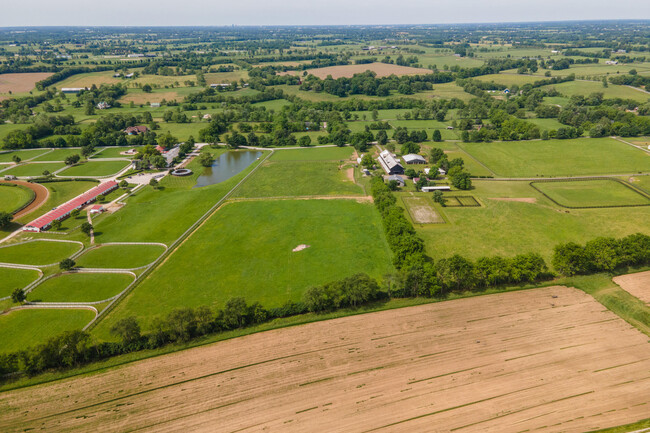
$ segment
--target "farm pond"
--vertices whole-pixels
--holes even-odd
[[[200,177],[198,177],[195,188],[220,183],[236,175],[245,169],[262,155],[262,152],[256,151],[229,151],[216,158],[211,167],[207,167]]]

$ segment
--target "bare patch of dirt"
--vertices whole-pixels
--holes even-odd
[[[32,429],[51,432],[100,431],[271,431],[294,432],[317,431],[357,432],[374,430],[396,432],[432,431],[512,432],[541,430],[571,432],[590,431],[629,423],[647,417],[650,395],[647,391],[650,351],[647,338],[582,291],[564,287],[546,288],[483,296],[361,315],[264,332],[128,364],[86,376],[0,393],[0,431],[12,432]]]
[[[309,246],[311,245],[301,244],[299,245],[293,249],[292,248],[292,252],[298,252],[311,247]]]
[[[35,83],[53,75],[53,73],[42,73],[38,72],[36,73],[16,73],[0,74],[0,93],[8,94],[10,91],[13,93],[29,92],[35,88]]]
[[[403,200],[414,223],[423,224],[444,223],[444,219],[440,216],[426,198],[413,196],[411,197],[404,197]]]
[[[504,197],[498,198],[500,197],[495,197],[493,198],[488,198],[489,200],[500,201],[520,202],[529,203],[536,203],[538,199],[534,198],[512,198]]]
[[[347,169],[346,170],[346,180],[350,181],[354,183],[355,182],[354,175],[354,168],[352,167]]]
[[[624,290],[644,302],[650,305],[650,271],[624,275],[616,277],[612,280]]]
[[[143,104],[149,102],[160,102],[164,99],[168,101],[173,100],[181,101],[185,98],[176,91],[170,91],[168,92],[144,93],[134,93],[128,94],[119,100],[119,102],[124,103],[128,103],[133,102],[136,104]]]

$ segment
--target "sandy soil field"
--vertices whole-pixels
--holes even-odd
[[[649,305],[650,305],[650,271],[624,275],[616,277],[612,280],[624,290]]]
[[[549,287],[438,303],[350,317],[260,333],[126,365],[86,377],[71,379],[0,394],[0,431],[91,431],[322,432],[412,432],[435,431],[491,432],[547,431],[582,432],[646,419],[650,405],[650,345],[647,338],[582,291],[563,287]]]
[[[403,200],[414,223],[425,224],[440,223],[444,223],[444,219],[440,216],[424,197],[403,197]]]
[[[494,197],[490,197],[487,199],[498,201],[506,201],[517,202],[532,203],[536,203],[536,198],[509,198],[505,197],[501,198]]]
[[[53,73],[9,73],[7,74],[0,74],[0,94],[4,94],[10,91],[13,93],[27,92],[35,88],[35,83],[53,75]]]
[[[324,80],[329,74],[335,79],[343,77],[351,77],[355,74],[364,72],[368,70],[375,71],[378,77],[385,77],[394,74],[398,76],[407,75],[417,75],[428,74],[433,72],[427,69],[407,67],[392,64],[378,63],[370,63],[372,64],[350,65],[343,65],[312,69],[308,70],[308,73],[312,74]]]

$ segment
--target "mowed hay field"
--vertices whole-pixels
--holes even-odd
[[[650,346],[646,337],[582,291],[563,287],[546,288],[470,298],[343,318],[265,332],[153,358],[85,376],[0,393],[0,430],[11,433],[36,428],[47,432],[102,431],[216,431],[259,431],[398,432],[431,431],[514,432],[543,430],[548,431],[581,432],[630,423],[648,417],[649,398]]]
[[[376,73],[378,78],[393,75],[401,76],[406,75],[419,75],[428,74],[433,71],[421,68],[416,68],[376,62],[375,63],[355,65],[344,65],[313,69],[307,70],[307,72],[319,78],[324,79],[330,74],[334,79],[345,77],[349,78],[356,74],[365,72],[369,70]]]
[[[596,180],[577,180],[561,182],[533,182],[532,185],[562,206],[569,207],[589,207],[612,206],[631,206],[650,205],[650,199],[646,196],[627,186],[624,183],[609,179],[600,179]]]
[[[76,242],[59,242],[40,240],[34,240],[23,244],[9,245],[0,247],[0,262],[39,266],[47,265],[57,263],[73,254],[84,247]]]
[[[28,92],[34,89],[36,83],[52,75],[52,73],[40,73],[16,73],[0,74],[0,100],[4,97],[10,97],[9,92],[18,93]]]
[[[618,276],[613,279],[615,283],[619,285],[624,290],[650,306],[650,271],[637,273]]]

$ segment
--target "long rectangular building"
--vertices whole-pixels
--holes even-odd
[[[86,205],[95,201],[100,196],[108,193],[118,188],[118,183],[114,181],[110,181],[101,184],[76,197],[24,226],[22,231],[36,232],[40,232],[48,229],[55,220],[62,220],[68,217],[74,209],[79,209]]]
[[[387,174],[391,175],[392,174],[404,174],[404,168],[388,150],[385,150],[380,153],[378,160],[380,164]]]

